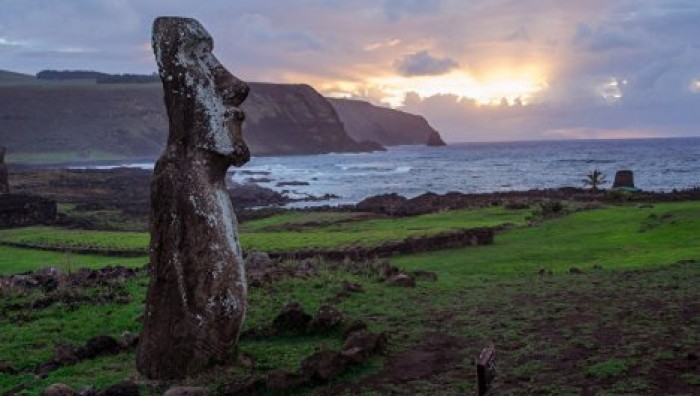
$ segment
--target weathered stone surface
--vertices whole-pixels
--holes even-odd
[[[300,373],[302,377],[312,380],[325,382],[333,378],[343,372],[350,361],[344,357],[339,353],[335,351],[325,350],[321,350],[304,359],[301,363],[301,369]]]
[[[147,377],[154,379],[182,378],[228,358],[238,339],[246,308],[246,277],[238,237],[236,217],[224,181],[229,165],[241,166],[250,159],[249,151],[242,137],[242,123],[245,115],[238,107],[247,97],[249,87],[226,70],[212,53],[213,39],[195,19],[167,17],[156,19],[153,26],[153,46],[162,82],[170,125],[169,137],[165,151],[156,163],[151,189],[151,227],[150,260],[152,271],[147,297],[143,328],[137,354],[137,369]]]
[[[42,396],[71,396],[75,394],[75,391],[69,386],[61,383],[57,383],[49,386],[43,391]]]
[[[621,170],[616,172],[614,181],[613,188],[635,188],[633,171],[629,170]]]
[[[8,174],[7,167],[4,161],[6,150],[5,146],[0,146],[0,194],[5,194],[9,193],[9,187]]]

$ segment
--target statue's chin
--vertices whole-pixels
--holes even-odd
[[[231,162],[234,167],[239,167],[247,163],[250,159],[250,151],[245,143],[235,143],[233,152],[230,155]]]

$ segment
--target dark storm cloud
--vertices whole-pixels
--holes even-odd
[[[439,75],[444,74],[460,66],[456,61],[446,57],[441,58],[430,55],[427,50],[417,52],[407,55],[395,61],[394,66],[399,73],[404,76],[420,76]]]

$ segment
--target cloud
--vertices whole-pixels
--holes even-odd
[[[589,0],[585,1],[523,0],[289,0],[282,8],[277,0],[209,0],[200,3],[189,0],[146,1],[136,0],[1,0],[0,5],[0,68],[30,73],[45,69],[88,69],[124,73],[151,73],[155,69],[152,52],[143,43],[149,39],[152,20],[161,14],[197,17],[214,37],[216,54],[230,70],[245,80],[312,84],[318,90],[338,95],[368,98],[374,102],[400,103],[406,89],[385,82],[429,80],[439,74],[431,96],[406,95],[403,108],[423,115],[452,141],[553,138],[552,131],[577,131],[578,136],[603,136],[602,131],[650,131],[661,136],[698,134],[700,122],[700,41],[700,3],[696,0]],[[449,90],[453,87],[509,83],[530,82],[543,87],[522,106],[481,107]],[[465,76],[469,81],[449,81],[454,76]]]
[[[420,76],[439,75],[444,74],[460,66],[457,62],[447,57],[442,58],[434,57],[426,50],[407,55],[395,61],[394,66],[399,73],[404,76]]]
[[[390,21],[395,21],[404,16],[418,15],[423,14],[430,14],[435,13],[440,10],[441,4],[441,0],[384,0],[383,10],[385,15]]]

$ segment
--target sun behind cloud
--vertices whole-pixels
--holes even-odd
[[[323,83],[320,88],[326,95],[352,97],[368,97],[395,107],[401,106],[407,93],[413,92],[424,98],[436,95],[448,94],[474,101],[479,106],[492,106],[502,104],[504,99],[511,105],[516,103],[526,105],[532,103],[542,91],[549,87],[542,68],[531,66],[517,70],[502,68],[496,68],[477,75],[463,70],[457,69],[441,75],[419,76],[403,76],[398,74],[377,76],[370,76],[359,82],[347,82],[337,81]]]

